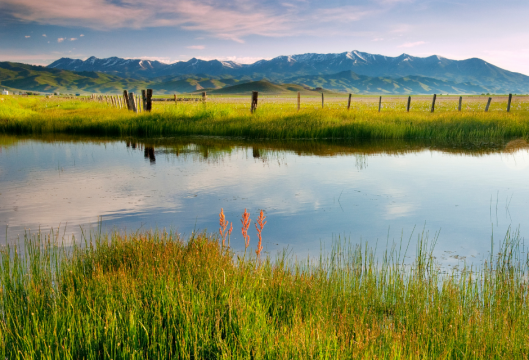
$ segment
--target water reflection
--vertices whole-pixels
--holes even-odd
[[[483,256],[490,248],[491,233],[499,240],[509,227],[519,228],[522,236],[527,233],[526,222],[529,189],[526,179],[529,174],[527,144],[523,139],[503,143],[449,144],[435,144],[428,142],[383,141],[377,142],[292,141],[288,142],[231,140],[220,138],[118,139],[57,136],[56,137],[0,137],[0,226],[10,226],[0,233],[0,241],[12,240],[26,229],[47,229],[60,225],[65,234],[79,233],[79,226],[90,226],[102,215],[104,230],[121,229],[131,230],[170,227],[188,235],[195,229],[218,230],[218,213],[223,207],[227,220],[237,223],[245,207],[254,215],[263,208],[269,223],[263,232],[265,250],[271,252],[288,247],[301,256],[310,252],[317,252],[338,236],[350,238],[354,241],[407,241],[414,228],[432,232],[441,231],[437,247],[439,253],[447,261]],[[243,243],[236,228],[231,243],[236,247]]]

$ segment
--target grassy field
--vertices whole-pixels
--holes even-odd
[[[30,98],[4,96],[0,102],[0,132],[7,134],[65,134],[109,136],[138,136],[151,137],[185,135],[199,135],[240,137],[254,139],[330,139],[373,140],[397,139],[412,140],[423,139],[455,143],[504,141],[515,138],[527,138],[529,134],[529,104],[526,97],[514,97],[511,114],[506,112],[506,97],[494,97],[489,113],[484,112],[487,97],[465,97],[462,113],[457,111],[457,96],[438,96],[435,114],[430,113],[431,97],[413,97],[411,112],[405,111],[407,97],[384,97],[382,111],[378,113],[378,98],[361,96],[354,97],[351,111],[346,109],[346,96],[326,96],[325,108],[321,109],[321,98],[302,98],[301,111],[297,111],[295,98],[274,96],[261,98],[257,112],[252,115],[249,110],[249,97],[209,97],[206,105],[199,103],[155,103],[153,112],[148,114],[137,114],[113,108],[103,103],[40,97]]]
[[[376,260],[369,245],[354,246],[344,242],[336,242],[332,251],[311,262],[294,261],[286,256],[256,258],[251,243],[247,253],[237,255],[221,245],[220,237],[196,234],[185,241],[170,233],[150,231],[141,233],[98,235],[79,247],[58,246],[55,235],[28,235],[21,247],[3,247],[0,253],[0,356],[7,359],[324,359],[351,358],[380,359],[524,359],[529,356],[528,297],[528,260],[519,239],[508,234],[498,252],[477,265],[462,267],[456,272],[445,274],[431,255],[432,246],[423,235],[415,243],[389,246],[382,258]],[[405,254],[417,255],[412,262],[404,263]]]

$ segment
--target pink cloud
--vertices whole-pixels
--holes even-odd
[[[193,45],[191,46],[187,46],[188,49],[202,50],[206,48],[205,47],[204,45]]]
[[[278,36],[288,29],[289,18],[287,14],[274,15],[273,11],[245,6],[241,1],[241,6],[229,7],[220,5],[216,2],[184,0],[179,1],[153,0],[148,2],[137,0],[125,0],[123,5],[112,3],[105,0],[88,0],[82,1],[60,0],[39,1],[29,0],[1,0],[0,9],[21,20],[61,26],[83,26],[100,30],[104,29],[156,27],[176,26],[188,30],[199,30],[214,33],[217,37],[241,41],[241,36],[255,34],[269,36]]]
[[[82,1],[58,0],[37,1],[33,0],[0,0],[0,11],[24,21],[50,25],[69,26],[80,26],[101,30],[109,30],[121,28],[170,27],[178,27],[186,30],[206,32],[217,38],[243,43],[245,37],[252,35],[275,37],[292,36],[315,33],[321,36],[321,32],[314,28],[314,23],[347,23],[355,21],[374,13],[361,7],[351,6],[312,9],[296,4],[286,3],[282,6],[267,6],[266,4],[236,0],[225,2],[209,0],[151,0],[147,2],[139,0],[123,0],[119,3],[106,0],[86,0]]]
[[[419,41],[415,42],[411,42],[405,43],[397,47],[402,48],[410,48],[426,44],[426,42],[424,41]]]

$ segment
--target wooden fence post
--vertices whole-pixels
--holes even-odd
[[[485,110],[485,112],[488,112],[491,102],[492,98],[490,97],[489,97]]]
[[[130,106],[128,94],[128,92],[129,91],[125,90],[123,92],[123,100],[126,105],[127,105],[127,109],[129,110],[131,109]]]
[[[257,91],[253,91],[252,94],[251,109],[251,113],[254,113],[256,111],[258,103],[258,93]]]
[[[151,89],[147,89],[146,96],[146,105],[144,109],[144,111],[151,112],[152,108],[152,102],[153,90]]]
[[[142,91],[141,89],[142,99],[142,106],[144,112],[146,108],[146,91],[144,88]]]
[[[205,104],[207,101],[207,96],[206,92],[202,92],[202,102]]]
[[[407,104],[407,108],[406,109],[408,113],[410,110],[411,100],[411,96],[409,96],[408,99]]]
[[[175,106],[177,105],[177,94],[174,94],[174,98]]]
[[[136,101],[138,113],[142,112],[142,101],[141,103],[140,98],[138,94],[136,97]]]
[[[298,92],[297,97],[297,110],[300,111],[300,92]]]
[[[436,98],[436,94],[434,94],[433,97],[431,109],[431,113],[433,113],[435,110],[435,104]]]
[[[379,99],[379,103],[378,112],[381,112],[381,106],[382,96],[380,96]]]
[[[348,99],[347,111],[348,110],[350,110],[351,101],[352,97],[352,95],[350,92]]]
[[[322,93],[322,110],[324,107],[324,93]]]
[[[131,111],[132,109],[135,113],[139,112],[137,110],[135,98],[134,93],[130,92],[132,93],[129,93],[129,100],[131,108]]]
[[[461,112],[462,108],[462,96],[460,96],[459,100],[458,111]]]
[[[512,98],[512,94],[510,93],[508,98],[507,111],[508,112],[510,112]]]

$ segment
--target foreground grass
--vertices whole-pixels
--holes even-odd
[[[274,261],[233,254],[211,237],[196,235],[185,241],[165,232],[103,235],[84,247],[67,248],[56,246],[51,236],[27,238],[23,248],[5,248],[0,255],[0,348],[3,359],[233,359],[334,359],[338,358],[435,359],[528,358],[529,350],[527,263],[517,240],[507,237],[500,253],[475,269],[466,268],[455,274],[445,274],[437,267],[425,241],[418,240],[415,262],[407,266],[402,263],[403,253],[391,248],[379,263],[370,249],[336,244],[333,252],[312,265],[297,263],[283,257]]]
[[[306,103],[300,112],[296,111],[294,104],[264,99],[256,114],[250,115],[247,104],[237,103],[208,103],[205,107],[201,104],[156,105],[151,114],[134,114],[125,110],[113,109],[104,104],[77,101],[39,98],[32,99],[6,98],[0,105],[0,132],[7,134],[71,134],[80,135],[157,137],[162,136],[197,135],[241,137],[255,139],[327,139],[380,140],[395,139],[412,140],[423,139],[456,143],[504,141],[515,138],[529,138],[529,110],[514,104],[512,113],[505,113],[502,104],[493,104],[489,113],[484,113],[480,102],[466,104],[465,112],[454,111],[454,104],[447,102],[439,104],[436,113],[430,114],[428,101],[414,102],[414,107],[409,114],[404,111],[404,103],[387,104],[380,114],[372,104],[357,103],[352,110],[346,111],[344,103],[331,103],[323,110],[315,103]]]

